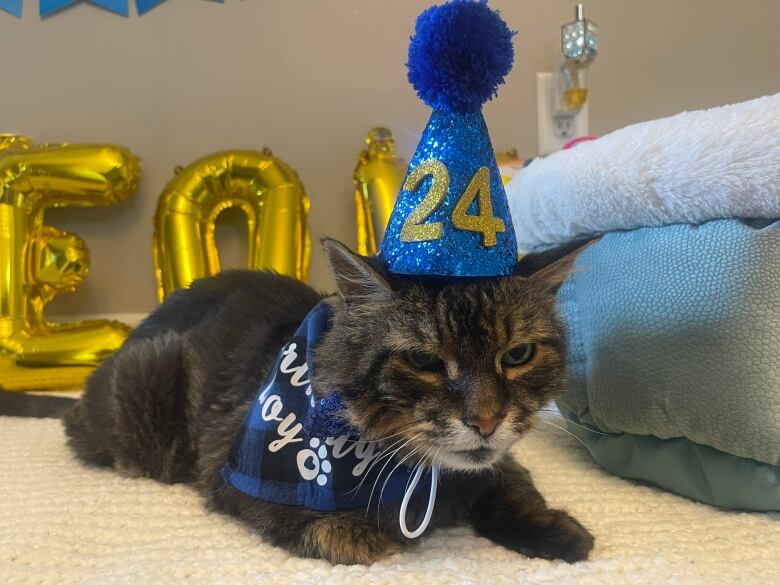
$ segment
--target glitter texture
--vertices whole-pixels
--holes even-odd
[[[428,241],[442,239],[442,222],[424,222],[432,212],[440,206],[446,196],[449,184],[449,174],[447,168],[439,161],[432,158],[421,163],[409,172],[402,187],[402,191],[416,192],[422,183],[427,177],[431,178],[428,185],[428,189],[422,200],[407,218],[402,227],[400,238],[402,242]]]
[[[451,217],[454,226],[462,230],[477,231],[483,234],[483,245],[487,247],[494,246],[497,242],[496,233],[505,231],[505,225],[503,220],[493,216],[490,182],[490,170],[484,166],[475,173],[462,196],[457,203]],[[468,210],[472,203],[478,196],[479,215],[468,215]]]
[[[426,177],[413,192],[402,189],[391,215],[380,252],[391,273],[413,275],[466,276],[474,277],[512,274],[517,258],[517,247],[507,200],[482,112],[462,113],[434,110],[422,136],[409,168],[406,185],[410,176],[420,164],[432,159],[442,163],[448,171],[449,183],[442,203],[431,212],[422,223],[427,224],[441,223],[441,238],[425,241],[402,241],[401,232],[408,218],[419,206],[432,186],[433,176]],[[483,232],[458,229],[453,223],[452,214],[472,179],[482,166],[489,170],[490,199],[494,217],[503,221],[505,230],[496,232],[496,245],[485,246]],[[469,204],[467,213],[471,216],[485,215],[487,210],[478,208],[479,196]],[[498,222],[491,222],[495,228]]]

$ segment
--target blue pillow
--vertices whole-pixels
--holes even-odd
[[[697,225],[677,225],[609,233],[585,250],[578,259],[575,272],[557,293],[568,334],[568,392],[557,402],[564,415],[593,431],[570,425],[588,444],[598,462],[613,473],[651,482],[698,500],[721,506],[758,510],[780,510],[780,222],[719,220]]]

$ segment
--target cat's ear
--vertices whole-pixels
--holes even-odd
[[[575,263],[580,254],[594,242],[592,241],[576,242],[563,247],[536,255],[531,254],[521,260],[519,274],[525,272],[528,279],[549,292],[554,294],[573,272]]]
[[[352,252],[344,245],[334,239],[326,238],[322,240],[323,249],[331,271],[335,279],[338,291],[345,300],[385,300],[390,298],[393,293],[391,287],[385,278],[372,268],[364,258]]]

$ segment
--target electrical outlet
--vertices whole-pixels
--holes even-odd
[[[575,116],[553,116],[553,132],[556,138],[568,141],[575,137]]]
[[[536,76],[537,84],[537,146],[539,155],[546,155],[562,149],[566,143],[575,138],[589,135],[588,100],[579,112],[575,114],[562,116],[557,113],[554,103],[555,80],[553,74],[549,72],[538,72]]]

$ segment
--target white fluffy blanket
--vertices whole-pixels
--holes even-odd
[[[780,93],[742,103],[702,111],[686,112],[667,118],[629,126],[600,138],[535,161],[514,176],[506,188],[519,247],[526,252],[540,245],[565,242],[580,236],[641,227],[685,223],[697,223],[720,218],[780,218]]]
[[[577,565],[524,558],[475,536],[469,529],[442,531],[423,541],[419,547],[369,567],[332,566],[322,561],[299,559],[266,544],[248,529],[232,519],[205,511],[199,497],[185,486],[166,486],[150,480],[127,479],[107,470],[86,469],[76,462],[66,447],[58,421],[0,418],[0,584],[5,585],[54,583],[83,584],[219,583],[224,584],[430,584],[540,584],[703,583],[780,583],[780,516],[725,512],[606,474],[596,467],[578,444],[555,429],[535,431],[517,446],[516,456],[531,469],[540,488],[552,505],[567,508],[592,530],[598,541],[591,560]]]

